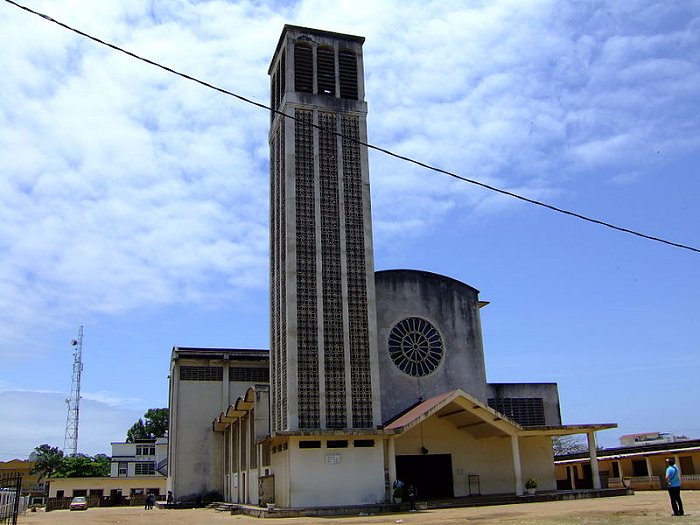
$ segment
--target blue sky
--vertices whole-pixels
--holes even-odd
[[[268,236],[267,113],[107,49],[3,2],[0,6],[3,81],[0,85],[0,326],[0,460],[24,456],[44,441],[62,447],[72,366],[71,339],[85,326],[83,391],[78,450],[92,454],[106,451],[147,408],[166,406],[169,356],[172,346],[268,347]],[[196,77],[261,102],[269,100],[267,66],[285,22],[363,36],[370,142],[471,178],[649,234],[699,247],[700,83],[700,2],[632,1],[619,2],[511,1],[374,2],[358,10],[356,2],[186,2],[27,0],[24,4],[70,25]],[[594,226],[492,193],[372,152],[370,158],[376,268],[417,268],[445,274],[474,286],[490,305],[481,311],[489,381],[557,381],[564,423],[619,423],[619,428],[598,434],[603,445],[614,446],[621,434],[657,430],[700,437],[698,410],[700,255]]]

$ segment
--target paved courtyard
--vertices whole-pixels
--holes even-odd
[[[397,524],[410,525],[452,525],[470,523],[481,525],[498,525],[507,524],[530,525],[574,524],[579,525],[656,525],[677,523],[700,525],[700,491],[685,491],[682,495],[684,501],[686,517],[672,518],[667,492],[639,492],[633,496],[610,498],[509,505],[474,508],[446,509],[410,513],[324,518],[259,519],[232,515],[208,509],[146,511],[141,508],[94,508],[83,512],[55,511],[50,513],[36,512],[20,516],[19,525],[117,524],[122,525],[140,524],[157,525],[213,525],[217,524],[246,525],[298,525],[302,524],[329,525]]]

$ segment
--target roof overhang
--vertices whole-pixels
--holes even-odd
[[[213,421],[212,426],[213,430],[217,432],[223,432],[235,421],[242,418],[254,408],[255,400],[255,387],[249,387],[244,396],[238,398],[234,404],[229,406],[225,412],[223,412]]]
[[[457,429],[467,432],[477,439],[516,436],[521,437],[566,435],[587,433],[616,427],[616,424],[567,425],[551,426],[524,427],[488,406],[474,397],[461,390],[457,389],[439,395],[421,402],[403,414],[390,421],[384,426],[384,430],[393,434],[402,434],[432,417],[437,417],[451,422]]]

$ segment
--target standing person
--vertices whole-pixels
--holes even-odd
[[[665,475],[667,483],[670,500],[674,516],[684,516],[683,506],[680,494],[681,488],[681,476],[673,458],[668,458],[666,461],[668,465]]]
[[[411,483],[409,483],[408,488],[407,490],[410,503],[410,506],[409,511],[416,511],[416,490],[415,486]]]
[[[168,508],[172,508],[173,500],[174,499],[173,496],[172,491],[168,491],[167,496],[167,506]]]

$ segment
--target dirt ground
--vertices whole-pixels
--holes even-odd
[[[244,525],[297,525],[301,524],[326,525],[400,524],[407,525],[453,525],[467,523],[482,525],[516,524],[521,525],[549,525],[553,524],[578,525],[659,525],[677,521],[686,524],[700,525],[700,491],[684,491],[682,495],[686,516],[677,518],[672,517],[667,493],[663,491],[653,492],[638,492],[633,496],[622,497],[470,508],[432,510],[409,513],[322,518],[259,519],[228,514],[209,509],[175,510],[145,510],[133,507],[111,508],[95,508],[79,512],[62,511],[27,513],[17,520],[20,525],[116,524],[125,525],[137,524],[160,525],[215,525],[219,524]]]

